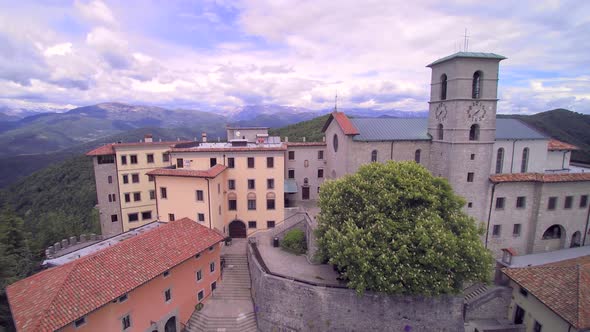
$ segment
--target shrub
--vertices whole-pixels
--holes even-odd
[[[286,233],[285,237],[281,243],[281,247],[285,250],[292,253],[297,254],[304,254],[307,248],[306,244],[305,235],[303,231],[299,229],[292,229]]]

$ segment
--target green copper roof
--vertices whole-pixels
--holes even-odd
[[[451,55],[441,58],[426,66],[429,67],[447,61],[457,58],[470,58],[491,59],[495,59],[500,61],[508,58],[494,53],[471,52],[458,52]]]

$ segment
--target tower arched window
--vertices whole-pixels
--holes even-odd
[[[371,153],[371,162],[376,162],[377,160],[378,153],[377,150],[373,150]]]
[[[481,84],[482,76],[483,76],[481,71],[477,71],[473,74],[472,89],[472,98],[475,99],[479,99],[481,96]]]
[[[334,152],[337,152],[338,150],[338,138],[337,134],[334,134],[333,139],[333,144]]]
[[[521,167],[521,173],[526,173],[528,170],[529,149],[528,147],[527,147],[526,146],[523,150],[522,154]]]
[[[416,163],[420,163],[421,157],[421,149],[417,149],[415,152],[415,161]]]
[[[447,96],[447,75],[445,74],[444,73],[441,77],[441,90],[440,99],[442,100],[446,100]]]
[[[475,141],[479,140],[480,128],[478,124],[473,124],[470,129],[469,136],[469,140],[471,141]]]
[[[442,124],[440,124],[438,125],[437,136],[438,140],[443,140],[444,138],[444,128]]]
[[[501,174],[503,171],[504,154],[504,150],[503,148],[499,148],[497,151],[496,162],[496,166],[495,173],[497,174]]]

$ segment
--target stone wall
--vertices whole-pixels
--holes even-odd
[[[490,319],[505,320],[508,318],[508,308],[510,304],[512,293],[512,289],[508,287],[495,287],[491,291],[469,303],[466,304],[465,321],[476,320]]]
[[[355,291],[344,288],[328,288],[274,276],[263,271],[250,246],[248,246],[248,257],[252,286],[252,293],[257,315],[258,327],[260,331],[428,331],[463,331],[463,298],[458,296],[425,297],[421,296],[391,296],[375,293],[367,293],[363,296],[358,296]]]

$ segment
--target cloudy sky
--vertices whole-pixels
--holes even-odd
[[[231,1],[134,1],[84,0],[68,1],[46,0],[37,2],[0,0],[0,106],[34,108],[50,107],[63,108],[113,101],[178,108],[226,110],[253,104],[275,104],[320,109],[332,108],[336,90],[339,96],[339,106],[416,111],[426,110],[429,96],[430,70],[424,65],[462,49],[464,29],[468,29],[470,51],[496,52],[509,58],[500,64],[500,113],[532,113],[560,107],[590,114],[590,1],[526,0],[471,1],[316,0],[308,1],[275,0]]]

